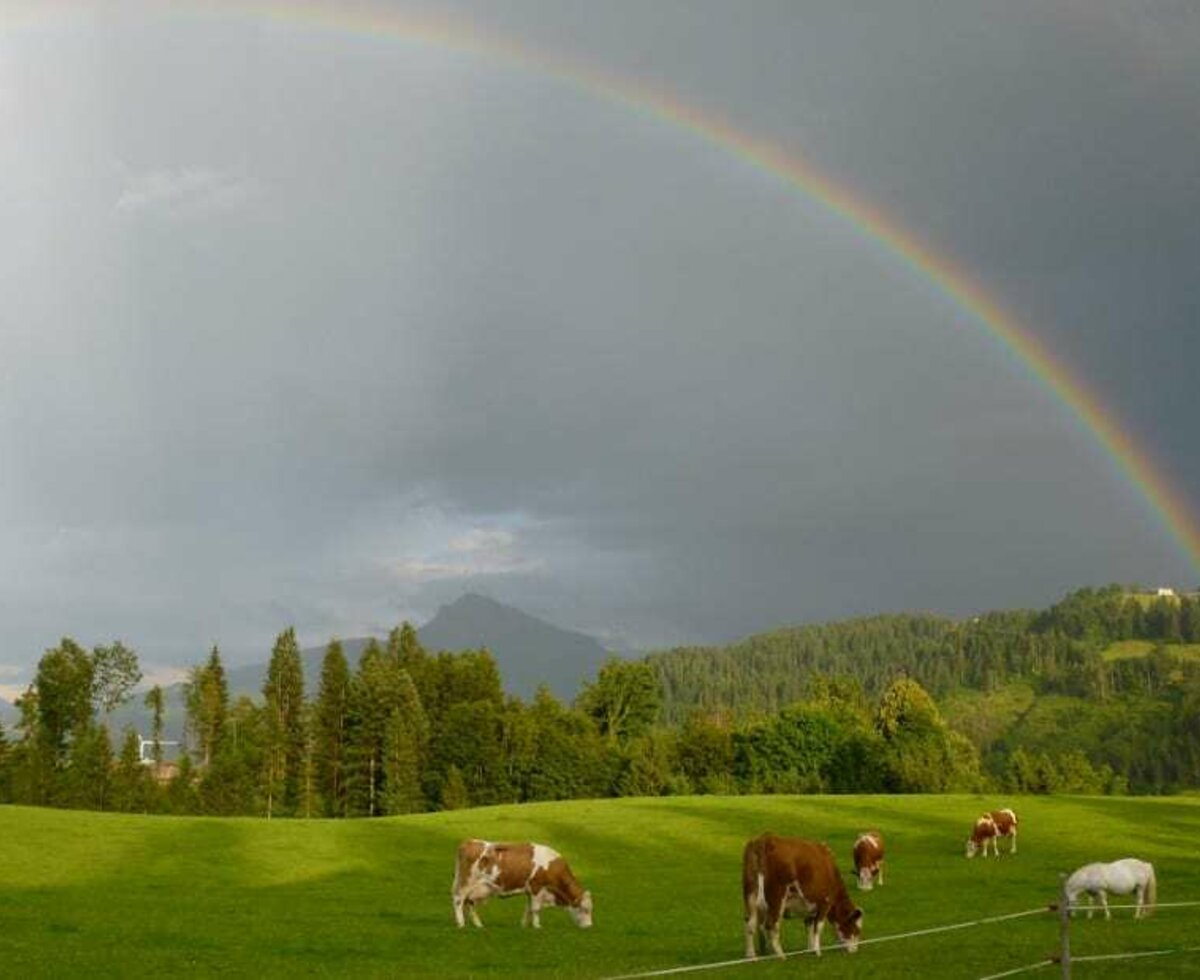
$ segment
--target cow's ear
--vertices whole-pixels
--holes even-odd
[[[861,920],[863,913],[862,909],[858,909],[856,908],[851,917],[851,921],[854,922]]]

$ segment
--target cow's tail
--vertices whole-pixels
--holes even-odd
[[[765,907],[766,903],[763,852],[763,841],[761,837],[753,839],[746,844],[743,854],[743,905],[745,940],[745,955],[748,960],[757,957],[757,940],[765,919]]]
[[[765,905],[765,892],[763,858],[763,847],[761,838],[756,838],[747,843],[743,856],[743,891],[748,913],[752,902],[758,905]]]
[[[1156,903],[1156,877],[1153,865],[1148,865],[1148,875],[1143,894],[1143,907],[1142,912],[1143,916],[1148,916],[1152,914]]]

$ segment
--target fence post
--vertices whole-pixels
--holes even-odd
[[[1067,874],[1060,874],[1059,914],[1060,918],[1060,959],[1063,980],[1070,980],[1071,973],[1070,964],[1070,954],[1069,931],[1071,910],[1066,888]]]

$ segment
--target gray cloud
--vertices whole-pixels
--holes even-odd
[[[11,178],[0,206],[8,280],[0,330],[1,573],[7,661],[29,664],[64,632],[91,644],[122,636],[158,665],[196,660],[216,641],[236,660],[263,657],[276,631],[294,622],[307,642],[385,629],[474,587],[566,625],[646,644],[723,639],[782,623],[912,607],[954,612],[1045,602],[1076,585],[1116,580],[1188,584],[1197,573],[1105,454],[1036,378],[965,312],[845,220],[732,154],[614,101],[500,58],[239,16],[129,9],[119,16],[64,18],[33,28],[0,29],[0,164]],[[456,8],[524,44],[635,77],[795,151],[881,205],[989,287],[1093,387],[1194,501],[1200,481],[1193,443],[1198,187],[1196,17],[1166,4],[1131,22],[1118,5],[986,7],[680,4],[608,6],[529,3]]]

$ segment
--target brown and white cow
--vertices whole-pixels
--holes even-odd
[[[560,854],[546,845],[535,843],[496,843],[471,838],[458,846],[452,892],[452,899],[456,923],[461,929],[465,924],[465,911],[477,928],[483,926],[475,908],[494,896],[507,897],[523,893],[528,899],[521,924],[540,928],[539,910],[546,905],[565,905],[578,926],[585,929],[592,925],[593,904],[590,891],[583,889]]]
[[[998,856],[998,838],[1003,837],[1011,838],[1010,853],[1016,854],[1018,819],[1014,811],[1006,808],[985,813],[978,818],[966,843],[966,857],[971,858],[980,850],[987,857],[989,843],[994,855]]]
[[[860,890],[871,890],[876,880],[881,887],[884,883],[883,876],[884,844],[882,836],[877,830],[860,834],[853,846],[853,861]]]
[[[756,941],[762,933],[777,956],[784,956],[780,938],[780,925],[785,913],[795,912],[803,914],[808,928],[808,949],[820,956],[820,932],[826,920],[832,921],[841,940],[848,952],[855,953],[860,939],[863,914],[851,901],[830,849],[825,844],[767,833],[750,840],[745,847],[743,857],[743,888],[745,928],[745,954],[748,959],[757,957]]]
[[[976,819],[969,837],[966,843],[966,858],[973,858],[981,848],[983,856],[987,857],[989,845],[995,850],[997,829],[994,821],[989,814],[985,813]]]

